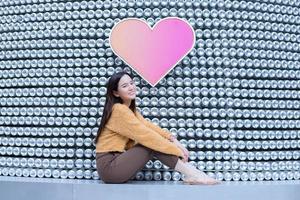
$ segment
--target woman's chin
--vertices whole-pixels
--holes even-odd
[[[130,95],[129,97],[130,99],[134,99],[136,97],[135,93],[134,95]]]

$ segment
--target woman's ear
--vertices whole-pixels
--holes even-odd
[[[115,91],[113,91],[113,94],[117,97],[119,97],[118,93]]]

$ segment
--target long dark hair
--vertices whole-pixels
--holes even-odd
[[[130,79],[133,79],[132,75],[125,71],[121,71],[112,75],[108,81],[106,85],[107,92],[106,93],[106,99],[102,116],[100,126],[97,133],[97,136],[95,137],[94,144],[96,144],[101,132],[104,128],[106,123],[110,117],[112,110],[113,105],[116,103],[123,103],[123,100],[119,97],[117,97],[113,95],[113,91],[118,91],[118,84],[120,79],[126,74],[132,78]],[[136,108],[135,99],[132,99],[129,107],[135,114]]]

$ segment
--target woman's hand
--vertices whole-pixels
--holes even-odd
[[[188,159],[189,155],[185,153],[184,154],[183,162],[188,162]],[[183,150],[183,152],[184,152],[184,151]]]
[[[189,151],[176,139],[174,139],[173,142],[175,145],[181,149],[184,155],[183,161],[186,162],[188,161],[189,155]]]

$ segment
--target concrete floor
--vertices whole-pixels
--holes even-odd
[[[201,199],[218,200],[292,200],[300,200],[300,181],[285,181],[251,182],[223,182],[222,184],[213,186],[203,185],[185,185],[180,181],[133,181],[123,184],[105,184],[100,180],[80,180],[62,179],[40,178],[10,177],[4,176],[0,176],[0,188],[1,200],[94,200],[120,200],[149,200],[161,200],[193,199],[197,200]]]

